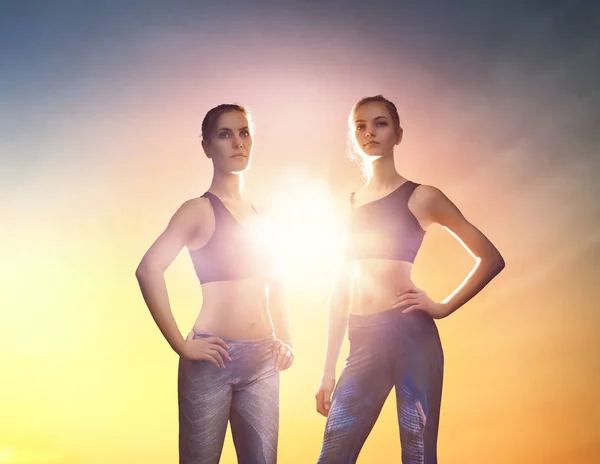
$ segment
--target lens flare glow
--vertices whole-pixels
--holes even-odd
[[[326,180],[311,176],[303,168],[290,169],[281,176],[281,186],[275,186],[281,194],[269,199],[268,209],[272,224],[272,231],[267,235],[277,249],[283,272],[288,279],[319,275],[331,271],[340,243],[333,199]]]

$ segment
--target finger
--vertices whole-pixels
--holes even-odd
[[[293,356],[291,352],[292,351],[287,351],[283,362],[282,365],[282,370],[286,370],[287,369],[292,365],[293,361]]]
[[[408,306],[416,304],[420,303],[419,302],[418,298],[414,297],[401,297],[393,301],[391,307],[393,308],[397,308],[403,306]]]
[[[207,353],[203,353],[199,358],[199,360],[204,360],[208,361],[212,364],[216,366],[218,368],[220,368],[220,366],[218,362],[214,357]]]
[[[282,344],[279,340],[275,340],[273,344],[273,355],[276,356],[282,346]]]
[[[227,351],[227,350],[220,345],[216,344],[212,344],[211,343],[210,348],[215,350],[219,352],[221,355],[222,356],[230,361],[232,360]]]
[[[405,294],[414,294],[419,293],[419,290],[417,288],[413,287],[410,287],[403,290],[398,291],[396,294],[397,296]]]
[[[208,352],[209,355],[216,359],[220,366],[220,367],[225,368],[225,365],[223,359],[220,354],[216,349],[209,349]]]
[[[409,307],[402,311],[403,314],[412,312],[420,310],[422,310],[422,306],[417,304],[418,305],[413,305]]]
[[[218,337],[214,336],[210,337],[209,336],[206,340],[210,343],[213,343],[218,344],[227,349],[229,349],[229,347],[225,341]]]
[[[316,411],[324,416],[328,415],[327,414],[327,412],[324,406],[323,399],[323,390],[321,389],[320,388],[316,395]]]
[[[287,361],[287,354],[288,350],[286,348],[282,348],[284,349],[281,349],[278,357],[279,363],[278,368],[279,366],[279,370],[283,370],[283,367],[284,365]]]
[[[418,296],[413,294],[404,294],[394,299],[393,304],[398,304],[407,301],[416,301],[418,300]]]
[[[282,370],[283,365],[286,359],[286,355],[289,350],[287,347],[282,345],[278,353],[278,358],[277,356],[278,364],[278,370]]]
[[[324,416],[326,415],[325,412],[324,407],[322,407],[321,403],[317,402],[316,409],[316,411],[320,414]]]
[[[327,390],[325,390],[324,393],[324,399],[323,403],[326,410],[329,411],[330,407],[331,400],[331,396],[332,392]]]
[[[395,298],[396,300],[401,299],[413,298],[417,298],[420,296],[416,293],[403,293],[401,294],[396,296]]]
[[[281,360],[282,356],[279,351],[277,351],[274,364],[274,368],[277,373],[279,370]]]
[[[286,359],[286,355],[290,350],[287,346],[282,343],[277,354],[277,367],[280,371],[282,369]]]
[[[295,358],[294,354],[292,351],[288,351],[286,354],[286,369],[290,367],[293,363]]]

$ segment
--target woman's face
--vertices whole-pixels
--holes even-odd
[[[372,102],[361,105],[354,112],[351,128],[355,144],[358,149],[360,154],[367,157],[380,157],[393,154],[394,146],[400,143],[402,135],[401,129],[397,132],[392,118],[385,104],[378,102]]]
[[[205,153],[213,161],[215,168],[228,173],[241,173],[248,169],[250,166],[253,143],[252,135],[250,131],[250,125],[247,116],[243,113],[239,111],[228,111],[220,116],[217,122],[216,127],[210,137],[209,141],[204,140],[202,143]]]

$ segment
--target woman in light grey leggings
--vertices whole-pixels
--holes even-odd
[[[275,339],[272,335],[259,340],[237,340],[223,339],[229,347],[228,351],[232,359],[226,369],[220,369],[209,363],[181,359],[179,369],[179,397],[180,451],[184,462],[195,462],[192,456],[203,456],[201,462],[217,462],[219,457],[229,419],[239,462],[244,463],[276,463],[279,410],[278,406],[279,376],[274,367],[272,348]],[[195,339],[210,338],[210,334],[194,332]],[[212,424],[207,428],[206,423]]]
[[[252,127],[248,111],[237,105],[220,105],[208,112],[202,124],[202,145],[205,153],[214,163],[214,175],[210,188],[201,197],[186,201],[173,216],[166,229],[145,254],[136,273],[146,304],[166,340],[180,357],[178,381],[180,438],[179,443],[180,464],[215,464],[219,462],[229,420],[239,464],[276,464],[279,414],[279,371],[289,368],[294,361],[284,291],[274,271],[273,258],[266,240],[260,236],[263,221],[251,204],[242,198],[242,174],[250,165],[252,150]],[[202,288],[202,308],[188,337],[184,340],[177,326],[170,308],[164,277],[164,272],[183,247],[187,247]]]

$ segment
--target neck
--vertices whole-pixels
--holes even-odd
[[[227,198],[239,200],[242,198],[242,194],[244,183],[243,175],[240,173],[232,173],[215,170],[213,178],[210,186],[208,190],[221,198]]]
[[[370,186],[375,189],[382,189],[384,190],[389,187],[398,184],[404,178],[396,171],[393,154],[392,154],[375,159],[371,164],[372,174],[367,183]]]

